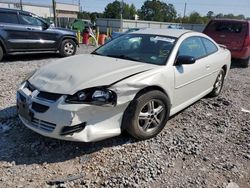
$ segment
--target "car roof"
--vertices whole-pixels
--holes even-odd
[[[210,20],[213,21],[218,21],[222,22],[220,21],[233,22],[241,22],[248,23],[246,22],[250,23],[250,20],[236,19],[222,18],[217,18]]]
[[[13,12],[14,13],[19,12],[25,14],[34,15],[32,13],[25,11],[17,9],[4,8],[0,8],[0,12]]]
[[[147,28],[145,29],[141,29],[137,31],[131,33],[141,34],[145,34],[160,35],[170,36],[173,37],[178,38],[182,35],[186,33],[192,32],[196,32],[194,31],[182,29],[159,29]]]

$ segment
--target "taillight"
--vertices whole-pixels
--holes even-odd
[[[250,46],[250,36],[246,37],[244,42],[244,46]]]

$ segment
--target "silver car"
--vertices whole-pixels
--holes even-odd
[[[169,117],[190,105],[206,95],[217,96],[221,91],[224,80],[230,68],[231,56],[229,51],[215,43],[212,39],[201,33],[186,30],[172,29],[145,29],[121,36],[102,46],[90,54],[79,55],[59,60],[41,68],[24,80],[17,92],[17,106],[20,119],[27,127],[38,133],[49,137],[66,140],[89,142],[96,141],[119,135],[124,130],[137,139],[146,139],[156,136],[165,126]]]

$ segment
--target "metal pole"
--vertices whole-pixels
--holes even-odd
[[[123,25],[123,22],[122,24],[123,20],[123,0],[121,0],[120,5],[120,27],[121,33],[123,28],[122,29]]]
[[[184,12],[184,17],[183,15],[184,19],[186,15],[186,9],[187,3],[185,1]]]
[[[22,0],[20,0],[20,7],[22,11],[23,9],[23,5]]]
[[[57,22],[56,9],[56,4],[55,0],[52,0],[53,12],[54,18],[54,22],[55,28],[57,26]]]
[[[81,1],[79,0],[78,3],[79,8],[79,12],[81,12]]]

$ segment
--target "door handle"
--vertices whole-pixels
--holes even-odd
[[[206,65],[206,69],[210,69],[210,65]]]
[[[35,30],[33,28],[27,27],[27,30]]]

